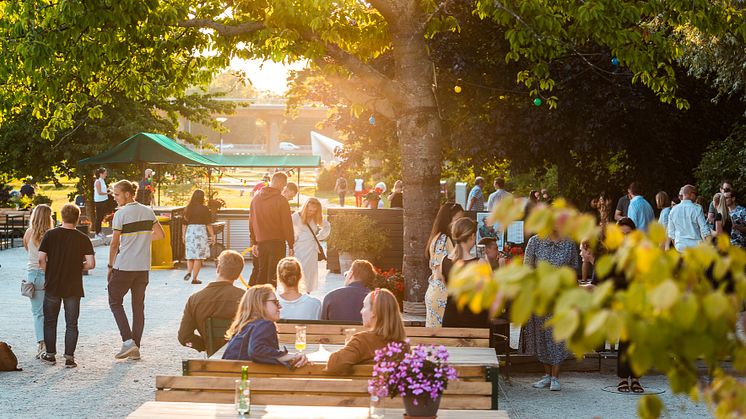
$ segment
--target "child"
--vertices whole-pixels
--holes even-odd
[[[309,363],[304,354],[289,354],[286,349],[280,351],[277,335],[276,321],[280,319],[281,306],[276,296],[274,287],[270,284],[255,285],[248,289],[241,300],[234,319],[226,334],[226,339],[230,340],[223,355],[223,359],[239,360],[248,360],[259,363],[284,365],[293,368],[301,367]]]
[[[353,365],[370,361],[374,358],[376,350],[384,347],[393,340],[402,342],[407,338],[396,298],[389,290],[377,288],[366,296],[361,313],[363,321],[363,325],[367,330],[355,334],[345,347],[330,355],[326,370],[336,374],[348,374]]]

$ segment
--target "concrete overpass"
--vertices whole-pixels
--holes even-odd
[[[326,120],[329,108],[321,106],[304,106],[298,109],[295,116],[286,115],[287,108],[284,100],[220,98],[215,100],[234,102],[237,106],[233,115],[214,115],[214,118],[226,118],[222,125],[229,131],[222,134],[223,154],[311,154],[310,131],[313,130],[334,138],[340,137],[335,130],[319,128],[320,123]],[[208,127],[181,118],[180,125],[181,130],[205,137],[207,143],[213,144],[219,150],[221,135]],[[280,150],[279,142],[290,142],[300,147],[292,152]]]

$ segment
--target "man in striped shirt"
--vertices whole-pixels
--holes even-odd
[[[112,221],[113,232],[109,255],[108,274],[108,286],[109,304],[120,332],[123,343],[121,350],[114,356],[118,359],[141,359],[139,350],[144,327],[144,306],[145,290],[148,284],[151,261],[151,241],[163,239],[165,234],[152,209],[135,201],[138,183],[122,180],[113,185],[113,195],[119,207]],[[132,315],[133,319],[131,329],[123,305],[123,297],[131,291]]]

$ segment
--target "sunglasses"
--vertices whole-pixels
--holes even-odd
[[[732,192],[732,189],[730,188],[723,188],[722,191],[726,193]]]
[[[278,308],[280,307],[280,303],[278,299],[268,299],[264,301],[267,302],[273,302]]]

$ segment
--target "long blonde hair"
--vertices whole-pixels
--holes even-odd
[[[30,220],[31,240],[35,246],[39,246],[43,237],[46,232],[54,227],[54,222],[52,216],[52,210],[47,204],[40,204],[33,209]]]
[[[319,227],[323,222],[322,206],[319,200],[315,198],[311,197],[304,203],[300,211],[300,216],[301,220],[304,224],[308,224],[312,221]],[[315,215],[313,220],[309,219],[308,213],[308,209],[309,205],[317,205],[318,209]]]
[[[722,215],[722,222],[725,226],[726,221],[730,220],[729,210],[726,201],[726,193],[716,193],[714,197],[713,196],[713,201],[717,199],[718,203],[716,207],[716,211]]]
[[[246,291],[240,302],[233,320],[225,335],[226,339],[231,339],[234,335],[238,333],[249,323],[258,319],[265,319],[269,320],[265,307],[265,303],[269,297],[274,295],[275,291],[274,287],[270,284],[263,284],[253,286]]]
[[[452,232],[451,236],[456,245],[455,245],[453,261],[464,260],[467,255],[460,244],[467,241],[476,231],[476,223],[468,217],[462,217],[455,221],[452,226]]]
[[[406,338],[406,333],[399,309],[399,305],[395,296],[389,290],[376,288],[374,291],[370,292],[366,298],[370,300],[371,312],[373,313],[371,331],[381,336],[388,341],[404,341]]]

